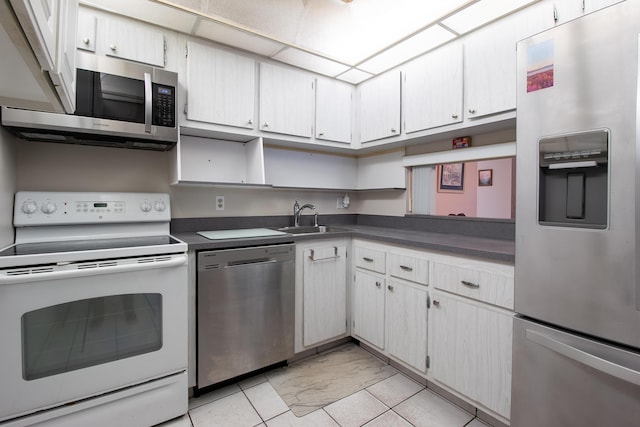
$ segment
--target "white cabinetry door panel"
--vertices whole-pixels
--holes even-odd
[[[444,290],[512,310],[514,306],[514,289],[513,266],[499,264],[470,261],[463,258],[453,258],[445,262],[434,261],[432,265],[434,286],[439,289]]]
[[[353,289],[353,311],[352,315],[353,321],[353,334],[380,349],[384,349],[385,309],[385,279],[380,277],[365,273],[360,271],[356,271]]]
[[[78,24],[76,42],[77,49],[84,50],[92,52],[96,51],[97,18],[95,14],[82,7],[78,12]]]
[[[477,400],[490,409],[502,415],[506,418],[510,418],[510,401],[512,361],[513,316],[508,314],[487,309],[478,309],[478,320],[476,329],[477,335],[477,344],[476,351],[478,363],[477,378]]]
[[[464,54],[464,84],[465,112],[466,118],[476,118],[515,109],[516,105],[516,42],[543,30],[554,26],[553,2],[542,2],[528,8],[524,11],[511,15],[472,33],[465,43]]]
[[[430,370],[435,379],[485,407],[508,419],[510,415],[512,315],[480,304],[435,291],[432,295],[431,319]]]
[[[303,346],[310,346],[346,334],[346,248],[342,246],[319,246],[304,251],[303,294]]]
[[[352,111],[352,97],[354,89],[352,85],[335,80],[318,78],[316,81],[316,120],[315,133],[317,139],[347,143],[351,143]]]
[[[252,129],[254,127],[255,85],[255,79],[256,65],[253,59],[248,58],[194,41],[188,41],[187,70],[187,119]]]
[[[405,127],[405,132],[409,133],[441,126],[462,122],[463,118],[463,45],[458,43],[443,47],[416,60],[408,65],[404,74],[404,107],[403,112]]]
[[[105,19],[105,39],[100,41],[106,44],[104,50],[107,55],[152,65],[159,67],[164,67],[165,63],[165,43],[164,34],[159,30],[155,28],[144,26],[137,22],[112,17]]]
[[[360,125],[360,142],[366,142],[399,135],[400,133],[400,103],[401,99],[400,90],[400,73],[397,71],[392,71],[360,84],[359,89]]]
[[[387,337],[386,348],[389,354],[401,360],[422,372],[426,372],[427,340],[427,292],[426,288],[404,284],[388,280],[386,300]]]
[[[43,70],[48,71],[55,69],[57,43],[58,37],[58,9],[61,5],[61,0],[11,0],[11,3],[24,31]]]
[[[56,86],[56,90],[66,111],[69,113],[75,112],[76,98],[76,40],[78,17],[78,0],[69,0],[61,3],[59,11],[58,44],[56,56],[56,63],[54,68],[50,73],[53,84]]]
[[[306,137],[312,137],[314,96],[313,85],[313,79],[311,75],[303,72],[266,63],[260,63],[260,85],[259,89],[260,95],[259,105],[260,115],[260,124],[259,129],[263,131],[280,133]]]

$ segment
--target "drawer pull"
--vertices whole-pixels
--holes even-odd
[[[436,300],[433,300],[433,305],[437,307],[441,306],[440,305],[440,301]]]
[[[480,286],[479,284],[475,284],[475,283],[463,280],[461,280],[461,283],[466,286],[472,288],[479,288]]]
[[[400,265],[400,267],[402,270],[410,272],[413,271],[413,268],[408,266],[402,265]]]
[[[374,260],[372,258],[364,257],[362,259],[367,262],[373,262]]]
[[[394,287],[390,285],[387,286],[387,287],[389,291],[393,291]]]
[[[381,287],[381,283],[379,282],[377,282],[375,283],[376,287],[380,288]]]

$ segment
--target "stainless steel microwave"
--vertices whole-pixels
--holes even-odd
[[[153,67],[109,57],[103,57],[83,52],[77,52],[76,97],[76,109],[73,115],[33,111],[7,107],[2,107],[2,125],[22,138],[28,140],[155,150],[165,151],[174,147],[178,139],[177,108],[177,98],[178,78],[176,73]]]

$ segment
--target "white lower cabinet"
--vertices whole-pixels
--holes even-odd
[[[352,334],[374,346],[381,350],[384,350],[385,327],[385,278],[358,270],[356,269],[353,289]]]
[[[396,281],[388,281],[386,288],[386,301],[387,351],[390,355],[404,362],[422,372],[426,372],[427,342],[427,290],[425,286],[403,283]]]
[[[469,399],[473,404],[506,422],[510,416],[512,340],[513,302],[513,266],[454,257],[435,260],[432,264],[432,276],[431,307],[429,311],[429,353],[430,358],[429,373],[432,379]]]
[[[322,239],[313,241],[296,244],[296,352],[339,338],[347,336],[347,253],[348,239]]]
[[[352,334],[398,361],[422,373],[426,372],[427,342],[427,291],[428,261],[422,258],[419,252],[363,241],[354,241],[355,258],[353,262],[355,267],[353,291]]]

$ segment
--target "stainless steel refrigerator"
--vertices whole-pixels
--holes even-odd
[[[640,152],[639,63],[640,1],[628,0],[559,26],[518,43],[517,144],[515,307],[512,390],[512,425],[517,427],[540,426],[640,426],[640,272],[637,267],[640,250]]]

